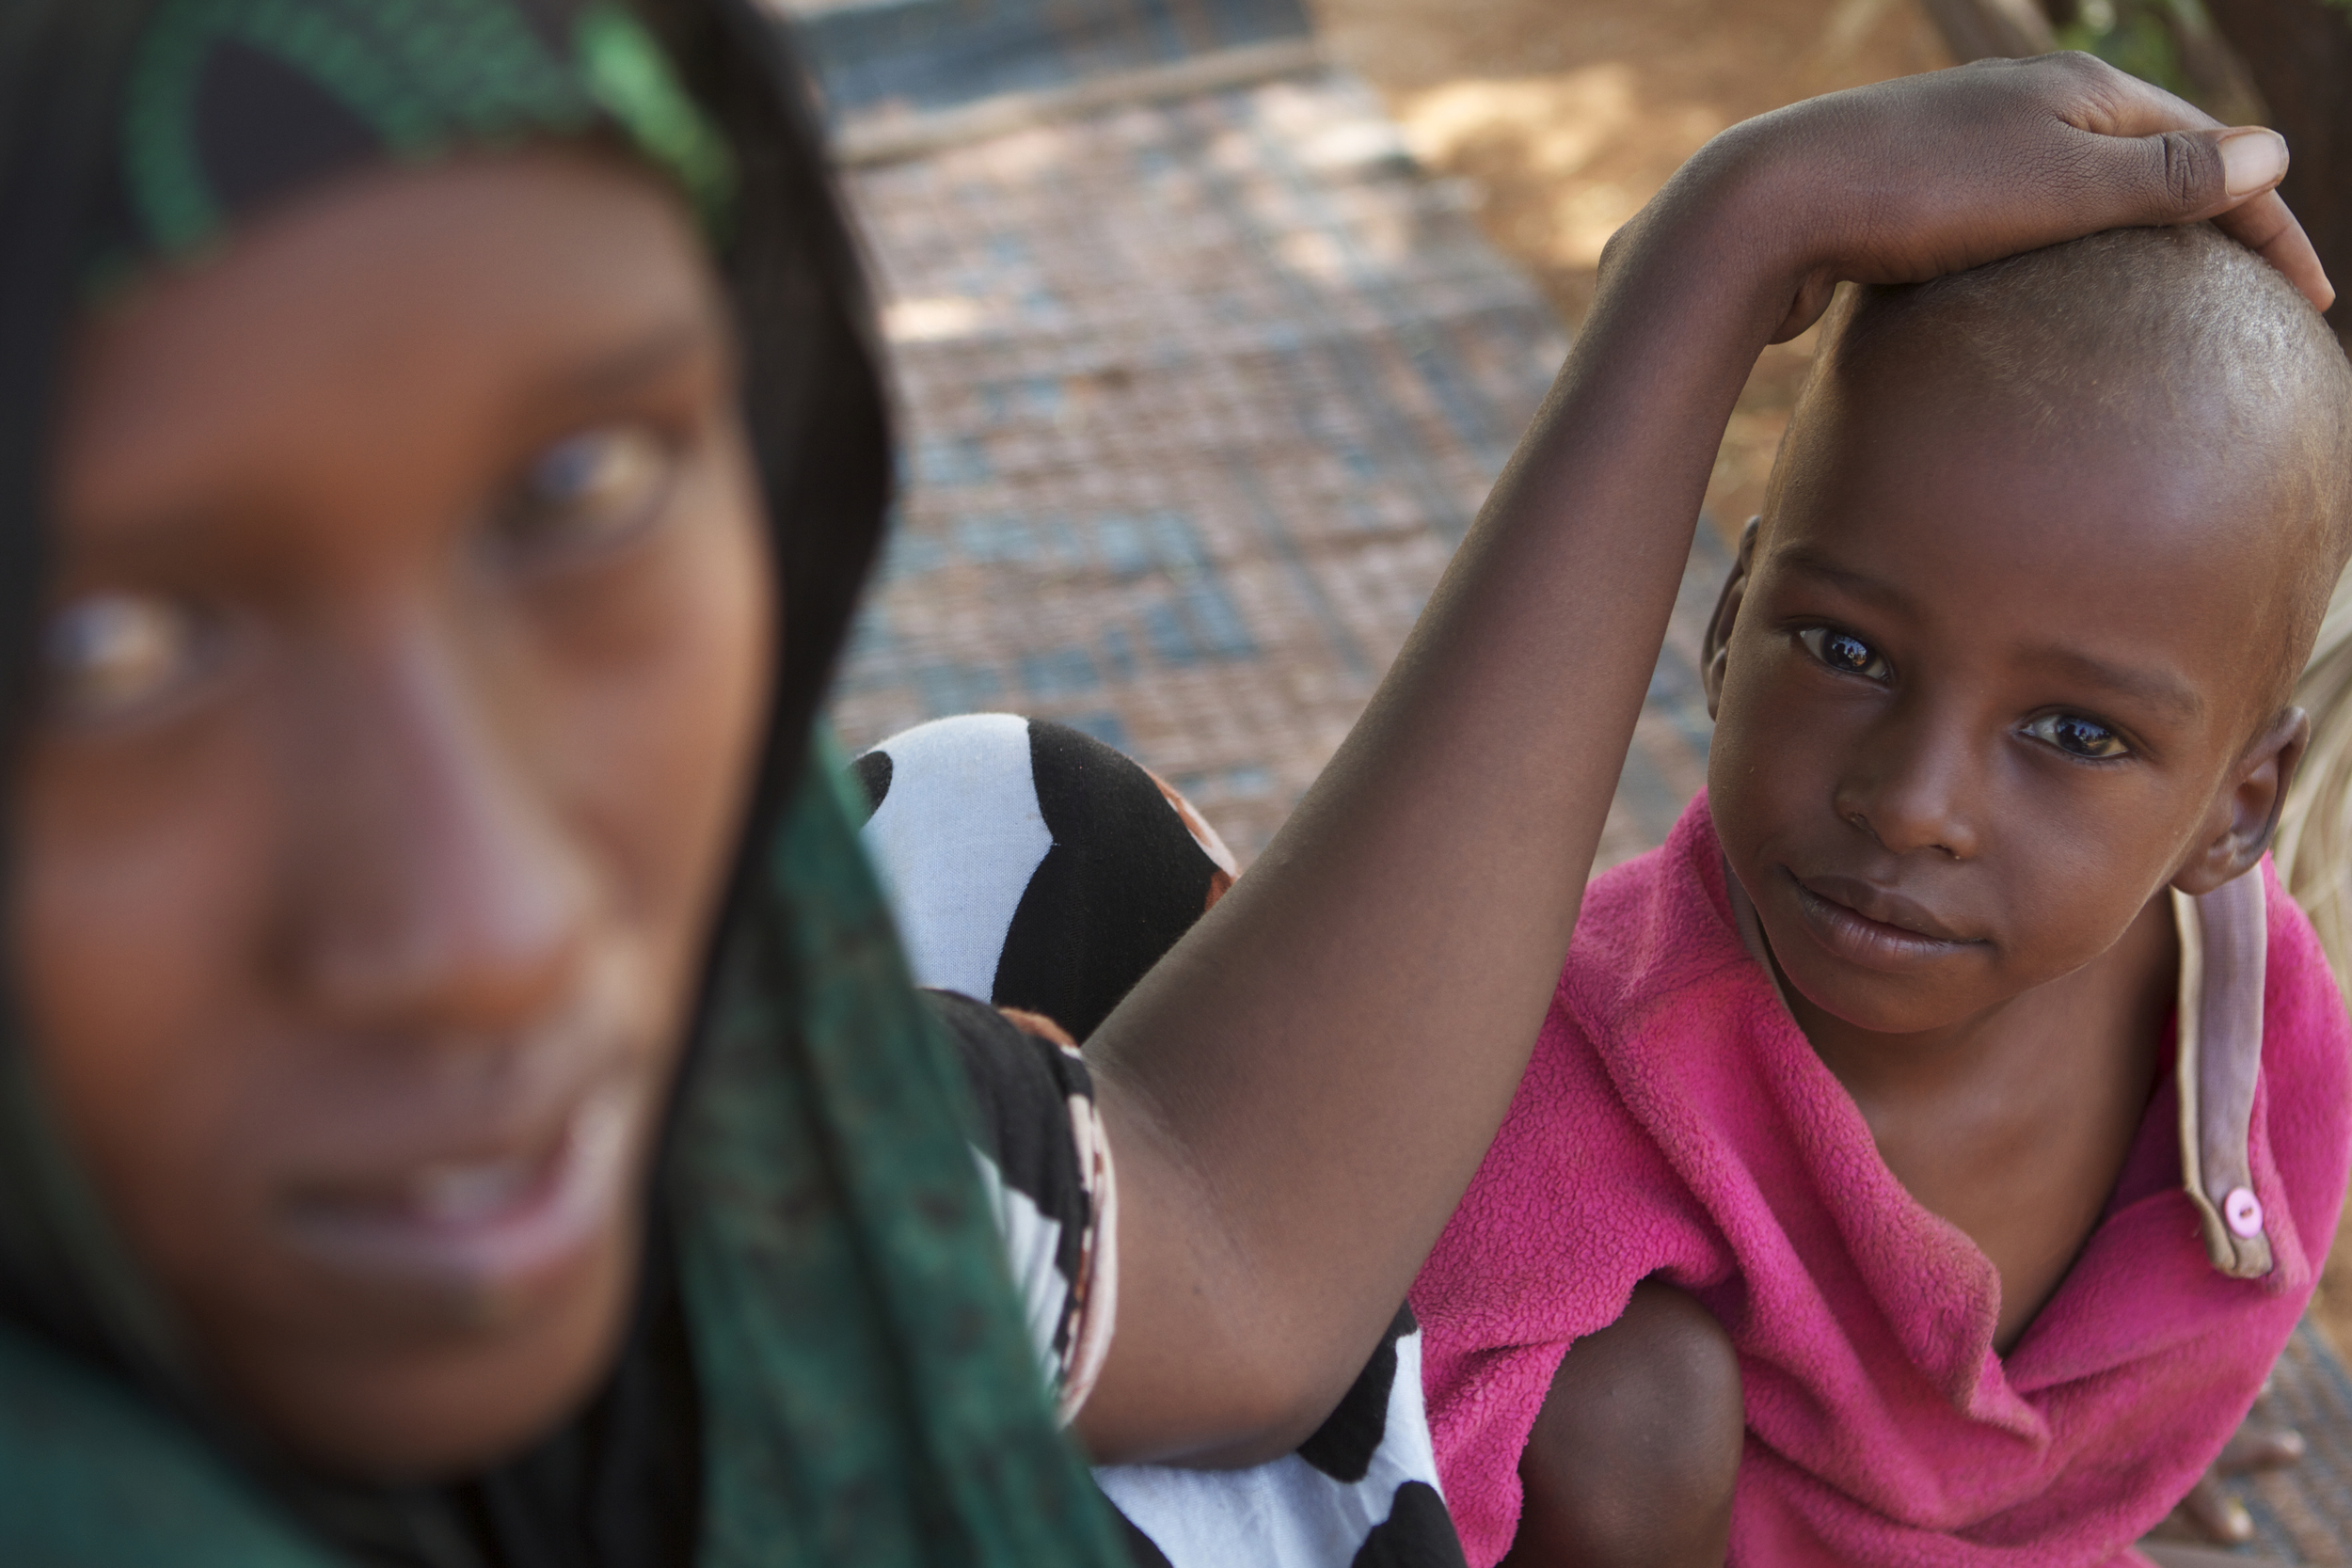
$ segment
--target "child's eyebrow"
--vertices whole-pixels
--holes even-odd
[[[2204,703],[2195,688],[2168,671],[2119,664],[2076,648],[2052,643],[2023,649],[2019,660],[2042,672],[2058,674],[2105,690],[2120,698],[2161,708],[2180,722],[2190,723],[2201,718]],[[1797,542],[1774,552],[1774,564],[1822,581],[1842,592],[1899,611],[1907,609],[1912,599],[1900,588],[1839,562],[1816,546]]]
[[[2038,668],[2052,669],[2073,679],[2105,688],[2120,696],[2165,709],[2182,722],[2192,722],[2202,715],[2203,700],[2194,688],[2170,673],[2159,669],[2114,664],[2075,648],[2049,644],[2025,649],[2022,659]]]
[[[1774,564],[1824,581],[1854,596],[1899,609],[1908,605],[1908,596],[1898,587],[1842,563],[1817,546],[1798,542],[1773,551]]]

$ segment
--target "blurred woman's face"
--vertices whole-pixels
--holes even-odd
[[[61,432],[58,535],[44,641],[46,703],[30,734],[16,804],[13,971],[54,1100],[135,1252],[184,1314],[209,1364],[240,1404],[312,1460],[366,1475],[430,1476],[508,1452],[577,1406],[607,1366],[632,1300],[652,1130],[675,1063],[761,736],[777,626],[722,300],[683,208],[649,177],[590,154],[545,149],[356,176],[256,226],[202,266],[165,277],[93,326],[77,360]]]

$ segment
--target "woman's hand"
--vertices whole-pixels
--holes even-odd
[[[1795,335],[1819,317],[1837,281],[1915,282],[2104,229],[2209,219],[2268,260],[2323,310],[2335,295],[2302,230],[2274,191],[2288,164],[2284,139],[2263,128],[2226,128],[2189,103],[2084,54],[2061,54],[2023,60],[1995,59],[1806,101],[1743,123],[1717,137],[1684,167],[1627,231],[1737,217],[1757,255],[1787,269],[1774,341]]]

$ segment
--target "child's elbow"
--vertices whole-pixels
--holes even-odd
[[[1617,1323],[1580,1342],[1564,1360],[1520,1461],[1525,1504],[1507,1565],[1668,1568],[1719,1568],[1727,1548],[1732,1494],[1745,1433],[1737,1354],[1719,1323],[1691,1297],[1671,1286],[1645,1281]]]

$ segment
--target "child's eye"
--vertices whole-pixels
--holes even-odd
[[[155,595],[106,591],[71,602],[49,617],[41,648],[45,694],[53,711],[71,721],[100,721],[121,717],[169,696],[200,670],[204,642],[202,618],[190,608]]]
[[[578,433],[547,449],[524,470],[498,521],[506,544],[527,552],[593,549],[626,538],[658,513],[677,466],[672,447],[659,434],[643,426],[615,425]]]
[[[2109,728],[2092,720],[2071,714],[2053,714],[2036,720],[2026,725],[2026,733],[2072,755],[2091,759],[2106,759],[2127,754],[2129,747]]]
[[[1885,680],[1892,672],[1888,662],[1868,644],[1851,634],[1827,627],[1810,627],[1797,633],[1797,640],[1816,659],[1833,670],[1879,681]]]

